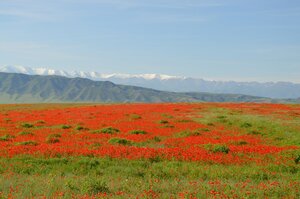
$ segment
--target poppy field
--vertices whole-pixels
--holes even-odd
[[[300,105],[290,104],[234,103],[162,103],[160,104],[39,104],[17,105],[0,105],[0,198],[300,198]]]

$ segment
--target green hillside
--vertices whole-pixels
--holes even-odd
[[[168,92],[132,86],[119,85],[106,81],[94,81],[82,78],[69,78],[58,76],[47,76],[29,75],[10,73],[0,73],[0,103],[26,103],[49,102],[193,102],[200,101],[223,102],[252,102],[271,101],[271,99],[244,95],[230,94],[193,93],[182,93]]]

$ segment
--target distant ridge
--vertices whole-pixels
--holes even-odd
[[[15,73],[19,73],[31,75],[55,75],[67,77],[77,77],[86,78],[97,81],[110,81],[117,84],[136,86],[174,92],[198,92],[221,93],[227,93],[240,94],[273,98],[282,98],[286,99],[291,98],[300,98],[300,84],[288,82],[265,82],[267,83],[252,82],[219,81],[210,81],[197,78],[193,78],[156,74],[138,74],[134,75],[128,74],[104,74],[97,72],[69,71],[48,69],[46,68],[34,68],[19,66],[7,66],[3,67],[0,67],[0,72]]]
[[[84,78],[70,78],[52,75],[52,76],[29,75],[13,73],[4,73],[0,72],[0,103],[27,103],[50,102],[197,102],[201,101],[220,102],[271,102],[272,100],[268,98],[255,97],[246,95],[228,94],[193,93],[180,93],[161,91],[141,87],[120,85],[107,81],[94,81]]]

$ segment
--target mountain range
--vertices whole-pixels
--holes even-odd
[[[152,89],[133,86],[120,85],[107,81],[95,81],[85,78],[69,78],[61,76],[51,75],[46,76],[36,75],[30,75],[15,73],[6,73],[0,72],[0,103],[26,103],[49,102],[197,102],[201,101],[220,102],[272,102],[273,99],[235,94],[222,94],[200,93],[180,93],[164,91],[160,91]]]
[[[0,72],[13,73],[20,73],[30,75],[51,75],[62,76],[72,78],[76,77],[85,78],[96,81],[110,81],[116,84],[128,85],[148,88],[172,92],[193,92],[224,93],[258,96],[268,98],[287,99],[300,97],[300,84],[289,82],[267,82],[263,83],[259,82],[215,81],[211,81],[198,78],[194,78],[155,74],[139,74],[135,75],[127,74],[104,74],[97,72],[69,71],[41,68],[34,68],[19,66],[5,66],[0,68]]]

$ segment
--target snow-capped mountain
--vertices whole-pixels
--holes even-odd
[[[172,76],[168,75],[156,74],[122,74],[118,73],[108,74],[104,74],[96,72],[73,71],[56,70],[52,69],[42,68],[33,68],[21,66],[3,66],[5,67],[0,67],[0,72],[15,73],[19,73],[31,75],[54,75],[70,77],[77,77],[86,78],[94,80],[102,80],[114,78],[122,79],[135,78],[139,78],[147,80],[159,79],[159,80],[180,79],[185,79],[185,77]]]
[[[276,98],[300,98],[300,84],[298,84],[287,82],[268,82],[264,83],[252,82],[219,81],[210,81],[201,79],[166,75],[156,74],[117,74],[119,73],[111,74],[104,74],[97,72],[71,71],[58,70],[43,68],[33,68],[21,66],[5,66],[0,68],[0,72],[15,73],[19,73],[31,75],[55,75],[69,77],[73,78],[76,77],[86,78],[97,81],[110,81],[117,84],[121,84],[145,87],[160,90],[179,92],[200,92],[225,93],[240,94]]]

